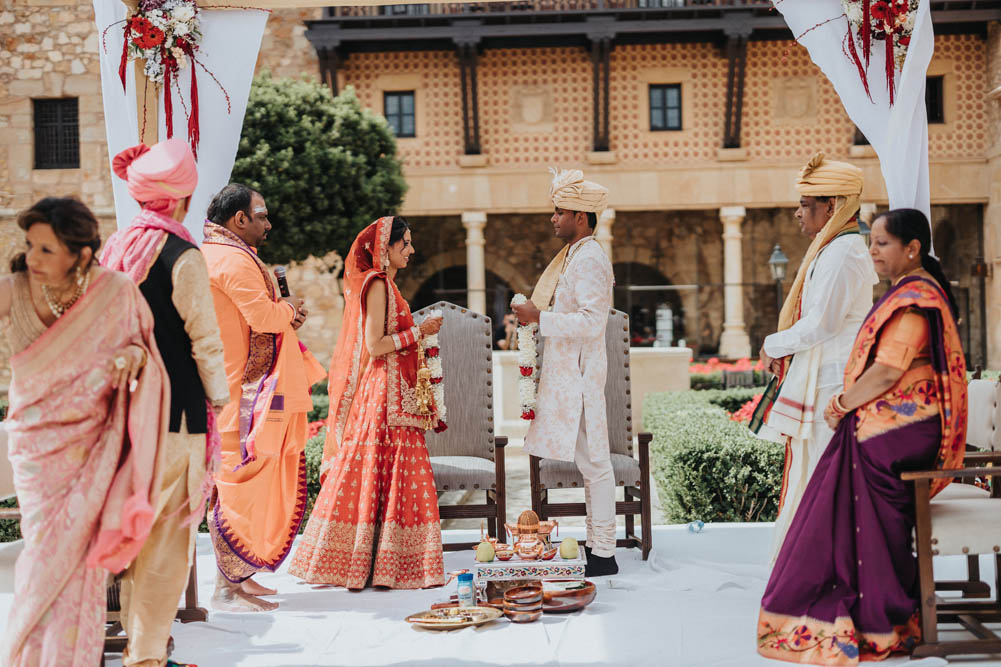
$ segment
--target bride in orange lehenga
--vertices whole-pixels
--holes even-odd
[[[322,486],[288,572],[308,582],[360,589],[367,585],[410,589],[444,584],[442,545],[436,492],[423,432],[438,420],[436,416],[419,414],[415,389],[419,361],[418,348],[420,337],[437,333],[442,319],[429,319],[417,326],[394,281],[397,271],[405,267],[413,251],[410,229],[401,217],[384,217],[364,229],[353,243],[345,266],[345,307],[343,323],[330,368],[328,429],[321,468]]]

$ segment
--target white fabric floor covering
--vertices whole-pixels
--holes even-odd
[[[733,667],[779,664],[757,656],[754,635],[759,603],[767,578],[767,561],[772,524],[708,524],[700,534],[688,533],[685,526],[662,526],[654,528],[654,551],[644,564],[637,550],[618,550],[619,576],[598,579],[598,597],[586,610],[568,615],[546,615],[534,624],[514,625],[503,619],[479,627],[447,632],[430,631],[409,627],[402,619],[409,614],[423,610],[454,591],[454,582],[445,589],[418,591],[368,590],[358,593],[306,585],[282,571],[258,578],[262,584],[278,588],[279,610],[265,614],[211,613],[209,623],[174,624],[175,660],[196,663],[201,667],[252,666],[275,667],[401,665],[445,667],[499,665],[595,666],[599,665]],[[4,623],[12,603],[12,564],[20,543],[0,546],[0,622]],[[208,607],[216,568],[208,536],[200,534],[197,547],[201,604]],[[952,660],[895,659],[882,664],[932,667],[949,664],[1001,666],[1001,656]],[[959,577],[963,572],[964,559],[952,557],[936,560],[937,577]],[[471,566],[472,550],[446,553],[446,571]],[[476,531],[446,531],[446,541],[475,539]],[[982,573],[992,579],[993,567],[984,559]],[[570,528],[560,537],[582,535]]]

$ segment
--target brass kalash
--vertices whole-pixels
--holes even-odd
[[[540,521],[538,516],[533,510],[525,510],[519,517],[517,524],[513,525],[509,523],[504,524],[507,531],[513,539],[513,548],[515,555],[523,559],[530,560],[541,558],[551,558],[557,550],[552,545],[550,539],[551,533],[558,528],[558,521]]]

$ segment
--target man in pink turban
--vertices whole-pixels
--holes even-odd
[[[190,234],[182,224],[197,182],[196,162],[187,142],[174,138],[149,147],[141,144],[118,153],[113,162],[114,173],[128,182],[129,192],[143,207],[130,226],[110,236],[100,260],[106,268],[125,272],[138,284],[154,315],[154,335],[169,376],[171,395],[169,430],[155,523],[143,548],[122,579],[122,623],[129,639],[122,663],[127,666],[158,667],[166,662],[168,640],[178,601],[187,581],[198,521],[211,485],[213,462],[218,458],[219,440],[214,413],[230,400],[220,336],[204,258]]]

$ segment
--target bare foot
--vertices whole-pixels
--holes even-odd
[[[237,612],[241,613],[271,611],[278,608],[279,604],[264,600],[244,592],[239,584],[233,584],[217,573],[215,590],[211,602],[213,608],[220,611]]]
[[[275,589],[265,587],[252,579],[245,579],[241,584],[241,587],[243,592],[252,596],[258,596],[273,595],[277,594],[277,590]]]

